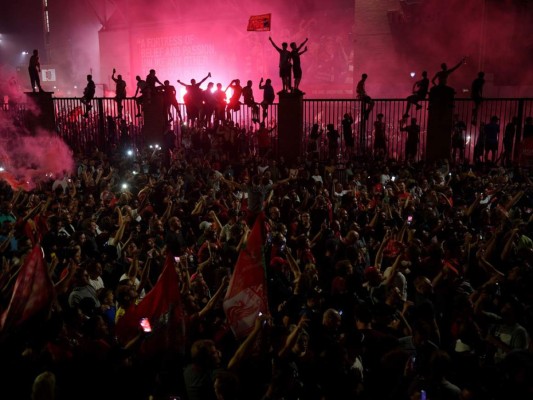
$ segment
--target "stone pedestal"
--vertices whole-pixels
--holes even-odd
[[[453,126],[454,99],[455,93],[453,88],[446,86],[435,86],[430,91],[429,95],[428,122],[426,146],[426,160],[430,162],[449,158],[451,151],[451,138]]]
[[[283,156],[290,165],[302,152],[302,141],[304,129],[303,124],[303,93],[284,93],[280,92],[278,95],[279,99],[278,114],[278,141],[277,146],[278,152],[278,156]]]
[[[152,93],[150,104],[143,104],[143,118],[142,135],[145,144],[161,144],[163,140],[163,136],[168,126],[168,121],[164,103],[164,93],[159,91],[153,94]]]
[[[27,105],[24,118],[26,128],[34,135],[39,128],[47,131],[55,131],[56,127],[55,120],[55,116],[53,100],[53,92],[25,92]]]

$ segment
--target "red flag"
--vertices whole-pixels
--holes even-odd
[[[270,31],[271,25],[271,13],[267,14],[252,16],[249,19],[247,30],[248,31]]]
[[[43,253],[40,246],[36,245],[28,256],[25,258],[24,263],[19,272],[14,286],[12,296],[9,304],[0,317],[0,331],[15,328],[41,312],[48,312],[55,296],[55,292],[53,283],[49,275],[47,267],[43,259]]]
[[[123,317],[118,320],[116,327],[116,335],[120,342],[125,344],[139,334],[141,318],[148,318],[153,332],[144,339],[141,351],[145,354],[154,354],[155,352],[181,348],[184,344],[184,326],[185,318],[181,298],[178,275],[173,257],[169,254],[166,259],[164,268],[155,285],[138,304],[131,307],[127,310]]]
[[[264,213],[260,213],[256,220],[248,239],[245,248],[240,251],[235,268],[228,287],[223,304],[224,311],[234,334],[237,338],[241,338],[250,333],[254,326],[255,320],[260,312],[264,314],[268,313],[268,308],[263,251],[263,247],[265,240],[264,228],[265,222],[265,218]]]

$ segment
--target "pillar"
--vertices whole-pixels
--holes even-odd
[[[303,93],[285,93],[279,92],[278,120],[278,156],[283,156],[289,165],[296,160],[297,157],[301,155],[302,149],[302,141],[304,128],[303,125]]]

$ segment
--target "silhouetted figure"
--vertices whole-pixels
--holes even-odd
[[[472,125],[476,125],[477,119],[478,110],[480,106],[483,99],[483,87],[485,82],[484,77],[484,72],[479,72],[476,79],[473,80],[471,87],[471,97],[474,103],[474,107],[472,111],[472,119],[471,121]]]
[[[136,78],[137,83],[136,86],[136,91],[134,95],[135,100],[137,105],[137,112],[136,117],[141,117],[141,106],[143,106],[146,98],[147,89],[147,85],[146,81],[141,79],[141,77],[137,75]]]
[[[368,75],[365,73],[363,73],[360,80],[357,85],[356,90],[357,99],[361,100],[361,111],[364,121],[368,120],[369,115],[372,110],[374,106],[374,102],[371,97],[367,94],[365,86]]]
[[[319,129],[319,125],[315,123],[312,127],[309,137],[307,148],[307,152],[312,155],[312,158],[318,158],[318,140],[319,138],[322,134],[323,133],[321,129]]]
[[[227,105],[226,110],[227,115],[226,116],[227,120],[231,120],[231,111],[236,112],[240,110],[240,98],[242,94],[242,87],[239,79],[233,79],[227,87],[225,91],[226,93],[231,87],[232,91],[232,94]]]
[[[282,85],[283,87],[282,92],[288,92],[291,88],[291,52],[287,49],[288,45],[285,41],[282,44],[282,48],[278,47],[274,42],[270,36],[269,40],[274,48],[277,50],[280,56],[279,59],[279,74],[282,81]]]
[[[150,69],[149,73],[146,77],[146,82],[147,88],[146,93],[147,97],[145,100],[146,104],[150,104],[152,97],[156,92],[156,83],[157,83],[163,87],[163,83],[160,82],[156,75],[156,71],[154,69]]]
[[[307,37],[298,47],[295,42],[291,42],[290,45],[291,50],[290,55],[292,62],[292,68],[294,80],[293,91],[302,93],[299,89],[299,85],[302,77],[302,72],[300,60],[300,56],[308,50],[306,46],[303,51],[300,51],[303,46],[307,43],[308,39]]]
[[[336,160],[335,159],[337,155],[338,144],[338,140],[340,136],[337,130],[335,129],[333,124],[328,124],[326,127],[326,134],[328,141],[328,156],[330,161]]]
[[[115,78],[116,69],[113,67],[112,80],[116,83],[115,90],[115,100],[117,104],[118,118],[121,119],[122,117],[123,106],[122,103],[126,96],[126,83],[123,79],[121,73]]]
[[[225,115],[226,105],[226,92],[222,88],[222,83],[217,83],[215,92],[213,94],[215,105],[214,112],[215,110],[215,126],[218,126],[219,123],[225,121],[226,113]]]
[[[178,102],[176,96],[176,90],[174,86],[170,85],[169,80],[164,80],[164,101],[165,107],[169,122],[173,120],[173,116],[171,111],[171,107],[173,106],[179,119],[180,123],[182,122],[182,117]]]
[[[109,142],[113,144],[116,143],[117,139],[117,125],[114,118],[110,115],[107,115],[106,118]]]
[[[463,162],[465,157],[465,136],[467,127],[465,122],[460,119],[458,114],[455,114],[454,117],[452,139],[451,137],[452,154],[451,158],[454,163],[456,160],[457,154],[459,154],[459,162]]]
[[[252,109],[252,121],[255,123],[259,123],[259,106],[255,101],[252,87],[253,83],[251,80],[248,80],[246,86],[242,88],[243,103]]]
[[[184,99],[185,104],[187,113],[187,120],[189,125],[192,126],[195,124],[195,121],[199,120],[199,113],[202,106],[203,95],[202,90],[200,87],[202,83],[212,76],[211,75],[210,71],[207,76],[197,83],[195,79],[190,79],[190,84],[186,84],[179,80],[176,81],[186,88],[187,93],[185,94]]]
[[[401,126],[400,131],[408,132],[407,133],[405,148],[405,156],[406,160],[410,161],[414,161],[416,157],[419,143],[420,139],[420,127],[417,123],[417,118],[411,118],[411,124],[406,126]]]
[[[509,167],[512,163],[513,149],[515,138],[517,134],[519,120],[518,117],[513,117],[511,121],[507,123],[504,131],[503,144],[503,151],[501,155],[501,165],[505,167]]]
[[[202,91],[203,98],[203,102],[201,110],[200,117],[203,126],[210,126],[214,111],[215,111],[216,103],[213,91],[214,86],[214,82],[209,82],[205,90]]]
[[[87,75],[87,84],[85,88],[84,87],[83,97],[81,98],[81,102],[86,106],[86,110],[84,114],[84,118],[88,118],[88,114],[91,109],[92,109],[92,105],[90,104],[93,99],[95,95],[95,93],[96,87],[91,75]]]
[[[530,116],[525,119],[525,123],[523,129],[522,138],[525,139],[529,139],[533,138],[533,117]]]
[[[441,71],[438,71],[435,75],[431,81],[433,85],[443,86],[447,86],[447,80],[449,76],[450,75],[461,66],[465,64],[466,60],[466,57],[463,57],[460,62],[450,69],[448,69],[446,64],[444,63],[441,64]]]
[[[474,162],[476,165],[481,163],[482,162],[482,158],[485,152],[485,124],[486,123],[482,122],[480,124],[479,131],[474,148]]]
[[[384,115],[381,113],[377,113],[377,119],[374,123],[374,157],[379,158],[385,158],[387,154],[387,146],[386,129],[386,125],[383,119]]]
[[[345,113],[342,122],[342,131],[343,135],[344,143],[346,147],[346,155],[351,156],[354,152],[354,139],[352,129],[352,125],[354,122],[353,118],[350,113]]]
[[[35,49],[31,57],[30,57],[28,69],[31,83],[32,91],[36,93],[36,86],[39,90],[39,92],[44,92],[40,84],[40,77],[39,75],[41,71],[40,62],[37,48]]]
[[[484,129],[485,137],[485,162],[489,161],[489,153],[491,153],[490,161],[493,163],[495,162],[496,156],[498,149],[500,128],[499,123],[499,118],[496,116],[492,116],[490,122],[491,123],[486,124]]]
[[[263,101],[261,102],[261,106],[263,110],[262,114],[262,118],[263,122],[264,122],[268,114],[268,106],[273,104],[275,97],[275,93],[271,83],[271,79],[267,79],[263,86],[263,78],[260,78],[259,89],[263,89]]]
[[[415,105],[417,110],[421,109],[423,107],[418,102],[425,99],[428,93],[429,87],[429,80],[427,76],[427,71],[422,71],[422,78],[414,83],[412,90],[413,94],[407,97],[407,107],[405,112],[403,116],[406,120],[409,116],[409,112],[411,105]]]
[[[256,133],[258,150],[258,155],[261,157],[267,156],[270,152],[272,150],[271,146],[272,142],[272,132],[277,128],[275,126],[269,129],[265,127],[265,123],[264,121],[260,123],[259,128]]]

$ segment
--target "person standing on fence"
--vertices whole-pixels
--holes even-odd
[[[431,81],[433,85],[443,86],[447,86],[447,80],[450,75],[461,66],[465,64],[466,62],[466,57],[463,57],[460,62],[453,67],[449,69],[447,67],[446,63],[442,63],[441,66],[441,70],[437,72]]]
[[[227,92],[231,87],[232,91],[232,94],[227,105],[226,110],[226,116],[227,120],[232,120],[231,115],[231,111],[236,112],[240,110],[240,98],[242,94],[242,87],[239,79],[233,79],[227,87],[225,91]]]
[[[415,105],[417,110],[419,110],[423,107],[418,102],[425,99],[428,93],[429,87],[429,80],[427,76],[427,71],[422,71],[422,78],[414,83],[412,90],[413,94],[407,97],[407,107],[403,117],[405,119],[409,118],[409,113],[411,105]]]
[[[207,127],[211,127],[211,122],[215,109],[216,105],[216,101],[215,99],[213,90],[214,86],[214,82],[209,82],[205,90],[202,90],[203,102],[200,114],[200,118],[203,126]]]
[[[349,157],[353,156],[354,150],[354,139],[353,135],[352,126],[354,122],[353,118],[350,113],[345,113],[342,122],[342,130],[344,142],[346,149],[345,154]]]
[[[365,73],[363,73],[360,80],[357,85],[356,90],[357,99],[361,100],[362,105],[361,106],[361,112],[363,117],[363,121],[368,120],[369,115],[372,110],[374,106],[374,102],[372,98],[367,94],[365,86],[368,75]]]
[[[407,137],[405,145],[405,159],[408,161],[415,161],[417,154],[418,147],[420,139],[420,125],[417,124],[417,118],[411,118],[411,124],[407,126],[401,126],[400,131],[407,132]]]
[[[176,96],[176,90],[174,86],[170,85],[169,80],[164,80],[164,102],[167,115],[169,122],[173,121],[173,116],[171,110],[172,105],[175,110],[180,123],[182,123],[182,117],[178,102]]]
[[[270,36],[269,40],[274,48],[278,51],[280,57],[279,60],[279,74],[282,81],[282,85],[283,87],[282,92],[287,92],[291,90],[291,52],[287,49],[288,45],[285,41],[282,44],[282,48],[278,47],[274,42]]]
[[[86,106],[86,110],[84,114],[84,118],[88,118],[88,114],[89,112],[92,108],[91,102],[94,98],[96,89],[96,86],[92,78],[92,75],[87,75],[87,84],[85,88],[84,87],[83,97],[81,98],[81,102]]]
[[[268,107],[273,104],[275,98],[275,94],[274,89],[271,83],[271,79],[267,79],[263,86],[263,78],[260,78],[259,89],[263,90],[263,101],[261,102],[261,106],[263,110],[262,115],[262,119],[264,123],[266,119],[268,114]]]
[[[473,80],[471,87],[471,97],[474,103],[474,107],[472,111],[472,119],[471,121],[472,125],[476,125],[477,121],[477,116],[479,108],[483,99],[483,88],[485,83],[484,76],[484,72],[479,72],[476,79]]]
[[[214,103],[215,104],[214,109],[215,116],[214,119],[214,124],[215,128],[219,126],[220,123],[224,123],[225,119],[226,99],[226,92],[223,90],[221,82],[216,84],[216,89],[213,93]]]
[[[113,67],[112,79],[115,83],[115,100],[117,104],[118,118],[119,119],[123,118],[122,117],[123,105],[123,101],[126,97],[126,83],[123,79],[121,73],[115,78],[116,69]]]
[[[35,94],[36,90],[36,86],[39,90],[39,92],[44,92],[40,84],[40,79],[39,75],[41,71],[38,49],[34,49],[31,57],[30,57],[28,69],[31,83],[32,90]]]
[[[303,93],[299,90],[299,86],[302,76],[302,72],[300,60],[300,56],[308,50],[306,46],[303,51],[300,51],[303,46],[307,43],[308,39],[307,37],[298,47],[295,42],[291,42],[290,45],[291,50],[290,55],[292,62],[292,67],[294,80],[294,84],[293,88],[294,92],[299,93]]]
[[[176,80],[179,84],[185,87],[187,92],[184,97],[185,107],[186,105],[187,118],[188,124],[193,127],[198,119],[199,121],[199,113],[202,105],[203,97],[203,92],[200,87],[207,79],[211,77],[210,71],[207,76],[197,83],[195,79],[191,79],[189,84],[185,84],[180,80]]]
[[[259,106],[255,101],[252,87],[253,83],[251,80],[248,80],[246,86],[242,88],[243,102],[246,105],[252,110],[252,121],[255,123],[259,123]]]
[[[137,105],[137,112],[136,117],[141,117],[141,106],[144,106],[144,102],[146,98],[147,86],[146,81],[141,79],[141,77],[137,75],[136,78],[137,83],[136,86],[136,91],[134,95],[135,100]]]
[[[156,83],[158,83],[161,87],[164,84],[160,82],[156,75],[156,71],[154,69],[150,69],[149,73],[146,77],[146,81],[147,89],[146,91],[147,97],[144,101],[149,105],[153,96],[156,92]]]
[[[387,148],[386,125],[383,120],[384,116],[382,113],[377,114],[377,119],[374,123],[374,157],[376,158],[385,159],[387,154]]]

